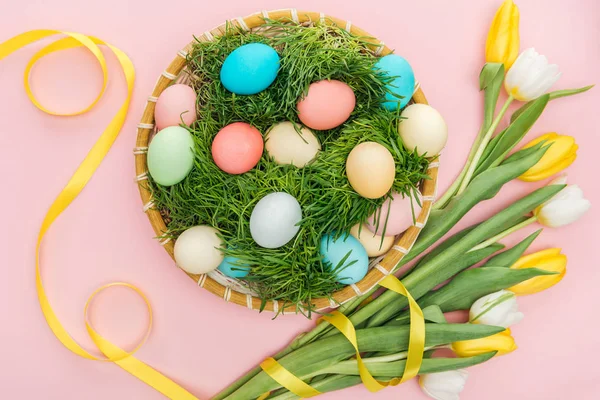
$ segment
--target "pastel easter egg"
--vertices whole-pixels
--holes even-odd
[[[412,152],[416,150],[419,155],[426,155],[430,157],[439,154],[446,144],[448,136],[446,122],[440,113],[431,106],[423,104],[412,104],[402,111],[401,115],[402,119],[398,125],[398,131],[401,138],[406,149]]]
[[[321,150],[321,146],[317,138],[310,129],[301,126],[299,133],[291,122],[283,122],[273,125],[267,133],[265,147],[268,154],[279,164],[292,164],[299,168],[303,167],[316,158],[317,154]]]
[[[153,137],[148,149],[147,158],[148,170],[152,178],[159,184],[165,186],[170,186],[180,182],[187,176],[192,169],[194,164],[194,141],[189,131],[183,127],[177,126],[171,126],[160,131]]]
[[[231,174],[242,174],[254,168],[259,161],[262,155],[264,146],[263,138],[260,132],[254,127],[246,123],[241,122],[237,122],[228,125],[220,130],[215,137],[213,141],[211,150],[214,162],[222,170]]]
[[[335,240],[333,235],[324,235],[320,242],[320,253],[323,258],[323,262],[335,271],[337,282],[344,284],[351,284],[356,283],[363,279],[368,270],[368,256],[366,250],[356,238],[346,233]]]
[[[379,59],[375,65],[375,69],[381,71],[387,76],[395,78],[386,85],[390,93],[386,93],[382,106],[387,109],[393,111],[406,106],[410,100],[414,91],[415,83],[415,77],[412,68],[406,59],[396,54],[390,54]]]
[[[218,267],[218,270],[222,272],[225,275],[232,278],[242,278],[248,275],[250,268],[248,264],[241,263],[237,257],[230,256],[226,256],[223,260]]]
[[[243,95],[250,95],[258,93],[264,90],[272,84],[277,76],[280,64],[280,58],[276,50],[266,44],[258,43],[250,43],[237,48],[227,56],[222,66],[220,73],[220,78],[222,83],[226,89],[236,94]]]
[[[383,205],[372,215],[367,220],[367,226],[370,231],[379,235],[394,236],[400,234],[413,225],[413,212],[411,206],[411,197],[397,193],[393,193],[392,198],[385,201]],[[420,215],[421,208],[416,201],[412,201],[412,207],[414,207],[414,213],[415,219]]]
[[[299,225],[302,218],[302,209],[296,198],[289,194],[284,192],[274,192],[263,197],[255,206],[251,214],[250,221],[250,232],[253,239],[259,246],[267,248],[278,248],[286,244],[293,239],[300,229]]]
[[[301,122],[310,128],[318,130],[326,130],[335,128],[345,122],[350,116],[354,109],[356,103],[356,99],[353,91],[348,85],[343,82],[335,80],[323,80],[311,84],[306,95],[297,103],[298,115]]]
[[[379,198],[384,195],[389,191],[393,184],[395,176],[395,163],[392,154],[385,147],[378,143],[374,142],[363,142],[352,149],[347,158],[346,165],[346,173],[351,186],[355,191],[363,197],[371,199]]]
[[[155,111],[155,122],[158,129],[162,129],[171,126],[177,126],[183,123],[188,126],[192,124],[197,119],[196,110],[196,92],[190,87],[183,84],[174,84],[163,91],[156,102]]]
[[[174,246],[174,257],[178,266],[188,273],[197,274],[203,274],[214,270],[220,265],[224,258],[222,250],[223,244],[222,240],[217,235],[218,231],[212,227],[204,225],[200,225],[188,229],[181,234],[177,239]]]
[[[373,233],[368,228],[366,224],[357,224],[350,229],[350,234],[360,242],[366,250],[369,257],[376,257],[388,252],[394,243],[395,237],[393,236],[387,236],[383,237]]]

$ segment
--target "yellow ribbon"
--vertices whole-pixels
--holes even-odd
[[[297,377],[285,368],[273,358],[266,358],[260,365],[264,372],[281,385],[296,395],[301,398],[308,398],[316,396],[321,393]]]
[[[422,362],[425,345],[425,325],[422,311],[414,299],[402,283],[394,275],[389,275],[378,284],[408,298],[410,313],[410,333],[407,359],[404,371],[401,378],[395,378],[388,382],[377,381],[368,370],[361,357],[358,345],[355,328],[349,318],[338,311],[334,311],[331,315],[324,315],[321,318],[335,326],[348,340],[352,344],[356,351],[356,358],[361,379],[366,388],[372,392],[376,392],[388,386],[395,386],[415,377],[418,373]]]
[[[33,56],[25,69],[24,80],[25,89],[29,98],[37,108],[49,114],[67,116],[79,115],[92,109],[102,96],[107,86],[108,73],[105,59],[98,45],[105,45],[116,55],[126,79],[127,87],[127,96],[123,104],[66,185],[53,202],[43,220],[36,243],[36,287],[42,312],[50,328],[61,343],[72,352],[82,357],[92,360],[113,362],[131,374],[171,399],[184,400],[198,400],[193,395],[171,380],[133,356],[136,351],[144,344],[150,332],[152,320],[152,314],[149,301],[141,291],[132,285],[120,282],[110,284],[97,289],[90,297],[86,303],[84,310],[87,331],[97,347],[107,358],[98,358],[88,352],[73,339],[60,322],[51,306],[44,289],[40,272],[40,246],[45,234],[55,220],[79,194],[91,178],[120,132],[125,120],[131,98],[135,76],[133,64],[126,54],[117,48],[97,38],[76,33],[51,30],[34,30],[19,35],[0,44],[0,60],[24,46],[53,35],[62,34],[66,36],[44,47]],[[31,91],[29,80],[29,74],[32,67],[39,59],[51,53],[76,47],[85,47],[94,55],[100,65],[103,75],[102,89],[94,101],[82,110],[73,113],[61,114],[48,109],[39,103]],[[96,294],[112,286],[122,286],[134,290],[146,303],[150,316],[148,329],[144,338],[131,352],[124,351],[103,337],[93,329],[87,317],[89,305]]]
[[[356,358],[361,379],[366,388],[373,393],[389,386],[395,386],[413,378],[418,374],[422,363],[425,346],[425,322],[422,310],[412,296],[398,278],[390,274],[378,284],[406,297],[409,303],[410,325],[410,332],[407,359],[402,377],[393,379],[388,382],[379,381],[374,378],[368,370],[360,354],[355,328],[349,318],[337,310],[327,315],[323,315],[320,319],[328,322],[338,329],[348,340],[356,350]],[[266,373],[283,387],[301,398],[307,398],[321,393],[297,377],[272,358],[267,358],[260,366]],[[258,399],[265,399],[270,393],[266,393]]]

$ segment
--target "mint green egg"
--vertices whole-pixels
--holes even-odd
[[[194,142],[192,136],[189,131],[182,127],[178,126],[172,126],[161,130],[154,137],[150,143],[148,150],[147,158],[148,170],[153,179],[159,184],[165,186],[170,186],[180,182],[187,176],[193,167],[194,161]]]

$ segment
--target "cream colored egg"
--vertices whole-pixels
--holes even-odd
[[[350,229],[350,234],[358,240],[366,250],[369,257],[375,257],[386,253],[390,250],[394,243],[395,236],[387,236],[383,237],[372,233],[368,228],[366,224],[357,224]]]
[[[395,163],[392,154],[385,147],[378,143],[374,142],[364,142],[354,147],[349,154],[346,163],[346,170],[348,179],[353,189],[363,197],[373,199],[381,197],[389,191],[394,181],[395,175]]]
[[[178,266],[188,273],[197,274],[207,273],[217,268],[224,258],[224,253],[220,250],[223,246],[222,240],[217,236],[218,231],[212,227],[204,225],[200,225],[188,229],[181,234],[177,239],[174,246],[174,254],[175,260]]]
[[[416,150],[419,155],[425,154],[430,157],[437,155],[444,147],[447,141],[447,126],[441,114],[431,106],[423,104],[412,104],[404,109],[401,114],[402,119],[398,125],[399,134],[406,148],[410,151]]]
[[[272,126],[267,134],[265,147],[268,154],[279,164],[291,164],[301,168],[316,158],[317,154],[321,150],[321,146],[317,138],[310,129],[303,127],[297,132],[292,122],[282,122]]]

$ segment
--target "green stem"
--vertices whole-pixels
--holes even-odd
[[[482,126],[472,146],[466,162],[457,178],[441,197],[435,202],[432,208],[434,210],[443,209],[452,198],[455,194],[461,184],[474,157],[485,132]]]
[[[500,233],[490,238],[476,246],[473,247],[469,252],[475,251],[487,247],[492,244],[497,242],[507,236],[514,232],[519,230],[533,223],[537,222],[537,217],[534,215],[528,219]]]
[[[511,103],[514,99],[510,94],[502,108],[485,134],[479,145],[475,154],[470,164],[458,190],[457,195],[461,194],[465,190],[474,174],[476,168],[492,136]]]

